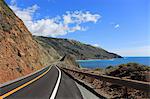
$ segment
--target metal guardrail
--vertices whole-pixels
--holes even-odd
[[[99,75],[88,73],[86,73],[75,70],[64,68],[61,69],[65,70],[81,74],[89,77],[97,79],[103,81],[112,83],[118,85],[123,86],[129,88],[131,88],[144,91],[144,92],[149,93],[150,91],[150,83],[148,82],[139,81],[127,79],[122,79],[118,77],[114,77],[105,75]]]

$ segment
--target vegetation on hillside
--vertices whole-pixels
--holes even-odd
[[[122,64],[118,66],[113,67],[111,66],[107,67],[106,70],[106,75],[118,77],[122,78],[126,78],[135,80],[144,81],[148,81],[149,79],[150,67],[148,66],[136,63],[129,63],[125,64]]]
[[[101,48],[91,46],[91,45],[84,44],[78,41],[66,39],[58,38],[44,37],[40,37],[34,36],[34,37],[36,41],[43,42],[43,43],[48,45],[52,47],[58,52],[60,56],[70,55],[74,56],[76,60],[78,60],[83,59],[81,60],[88,59],[109,59],[116,58],[120,58],[122,57],[116,54],[112,53],[111,53]]]

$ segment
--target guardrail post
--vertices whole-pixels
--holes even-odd
[[[103,83],[102,82],[102,87],[105,87],[106,85],[106,81],[102,81]]]
[[[95,79],[94,78],[90,78],[90,83],[93,83]]]
[[[146,92],[145,95],[145,97],[149,99],[150,97],[150,92]]]
[[[124,92],[123,97],[125,97],[125,99],[128,99],[128,88],[124,86]]]

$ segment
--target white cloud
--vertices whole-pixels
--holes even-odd
[[[44,36],[53,36],[53,37],[61,35],[65,35],[70,32],[83,31],[84,31],[88,28],[83,27],[82,24],[85,23],[90,22],[95,23],[102,17],[98,14],[93,14],[88,11],[84,12],[80,11],[75,11],[73,12],[67,11],[64,15],[55,17],[53,18],[45,18],[38,20],[34,20],[34,16],[39,8],[37,5],[32,5],[34,6],[28,7],[23,9],[18,7],[16,4],[13,3],[17,1],[15,0],[10,1],[12,2],[10,6],[11,8],[16,14],[19,18],[21,18],[29,30],[33,35]]]
[[[88,11],[87,11],[83,13],[84,12],[80,11],[68,12],[70,11],[66,12],[67,14],[63,16],[64,22],[65,23],[78,23],[78,24],[86,22],[92,22],[96,23],[97,22],[99,18],[100,18],[102,17],[98,14],[92,14]]]
[[[114,22],[110,22],[110,26],[111,25],[116,29],[120,27],[120,24],[118,24]]]
[[[15,13],[15,14],[25,22],[25,24],[28,24],[29,21],[32,21],[32,18],[34,13],[39,7],[36,5],[34,5],[25,9],[22,9],[18,7],[15,5],[13,6],[12,4],[10,7]]]
[[[73,20],[71,19],[71,15],[64,15],[63,17],[64,21],[64,25],[65,24],[73,23]]]
[[[123,49],[115,50],[111,51],[114,52],[120,55],[125,56],[150,56],[150,46],[141,46],[137,47],[129,48]]]
[[[115,28],[119,28],[120,26],[121,25],[117,24],[113,27]]]
[[[99,44],[93,44],[93,46],[97,47],[101,47],[100,46]]]
[[[16,5],[16,0],[11,0],[10,3],[12,5]]]

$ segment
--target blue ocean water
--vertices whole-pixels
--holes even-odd
[[[118,65],[127,63],[132,62],[146,65],[150,66],[150,57],[123,57],[125,58],[120,58],[105,60],[77,60],[77,61],[81,67],[90,68],[104,68],[111,65],[112,66],[117,66]]]

